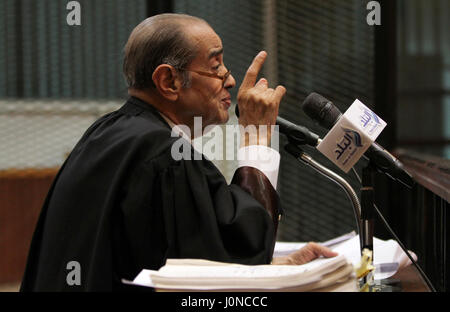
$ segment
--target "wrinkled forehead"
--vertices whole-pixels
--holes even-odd
[[[191,38],[192,42],[197,48],[197,54],[193,62],[207,62],[211,59],[221,55],[223,52],[223,47],[222,42],[220,38],[216,33],[208,24],[204,23],[196,23],[192,24],[185,28],[186,33]]]

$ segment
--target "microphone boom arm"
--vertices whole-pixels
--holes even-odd
[[[285,150],[296,158],[300,162],[304,163],[332,181],[341,187],[345,192],[349,198],[352,204],[353,209],[358,232],[360,239],[360,248],[362,253],[363,246],[361,226],[360,222],[361,218],[361,206],[360,202],[356,193],[347,181],[337,174],[322,165],[313,159],[300,148],[296,144],[290,143],[285,146]]]

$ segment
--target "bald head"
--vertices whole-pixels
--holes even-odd
[[[146,19],[136,26],[129,38],[124,50],[124,54],[123,71],[129,88],[141,89],[154,88],[155,86],[152,80],[152,74],[157,67],[162,64],[168,64],[178,69],[184,68],[195,58],[197,51],[196,45],[191,39],[188,31],[189,27],[200,23],[208,25],[203,19],[183,14],[160,14]],[[189,77],[184,77],[186,84]]]

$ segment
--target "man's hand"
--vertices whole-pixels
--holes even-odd
[[[313,242],[310,242],[305,246],[297,251],[285,257],[281,257],[273,258],[272,264],[281,265],[299,265],[307,263],[321,256],[328,258],[337,256],[338,254],[330,249],[326,247]]]
[[[268,81],[262,77],[256,84],[257,77],[265,61],[267,54],[265,51],[261,51],[254,59],[247,71],[239,90],[237,97],[239,108],[239,125],[250,130],[252,127],[259,132],[259,126],[263,125],[267,126],[267,132],[260,135],[254,133],[246,134],[241,133],[241,146],[246,146],[256,144],[270,146],[271,132],[271,126],[275,124],[280,102],[287,90],[282,86],[278,86],[274,89],[268,87]]]

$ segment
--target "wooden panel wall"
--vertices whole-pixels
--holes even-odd
[[[13,283],[21,281],[24,271],[29,248],[32,236],[45,198],[58,169],[43,169],[39,170],[33,169],[0,171],[0,283]]]

